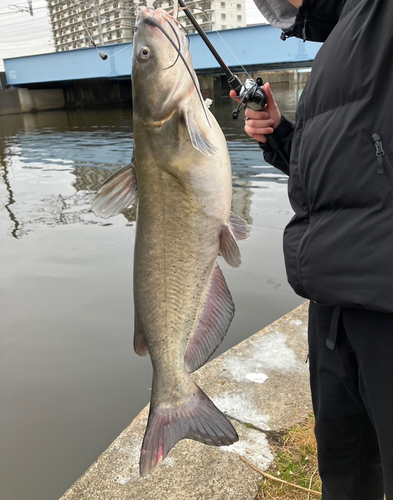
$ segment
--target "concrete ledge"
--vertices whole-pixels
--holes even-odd
[[[147,421],[148,407],[125,430],[74,485],[65,493],[61,500],[169,500],[254,500],[261,478],[252,470],[232,451],[236,450],[255,466],[265,470],[274,459],[269,447],[267,438],[268,432],[286,429],[301,421],[311,409],[307,357],[307,318],[308,304],[306,303],[201,368],[193,377],[214,402],[231,420],[241,439],[232,446],[219,448],[211,447],[189,440],[179,442],[152,475],[141,479],[138,472],[140,448]]]

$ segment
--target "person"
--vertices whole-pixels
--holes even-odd
[[[288,281],[298,295],[310,299],[309,318],[309,354],[311,387],[323,500],[376,500],[393,500],[393,118],[393,1],[386,0],[253,0],[271,24],[283,30],[282,38],[295,37],[323,43],[314,61],[309,80],[298,103],[295,124],[281,113],[268,84],[264,85],[268,103],[262,111],[246,110],[245,132],[258,141],[268,162],[289,175],[288,194],[295,214],[284,231],[284,252]],[[273,130],[290,159],[289,167],[265,139]]]

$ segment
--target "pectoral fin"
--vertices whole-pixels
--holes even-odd
[[[131,205],[137,196],[137,185],[136,178],[132,163],[122,168],[103,183],[99,189],[96,196],[93,201],[92,205],[92,209],[96,216],[107,218],[118,214],[123,210]]]
[[[219,150],[210,141],[206,136],[200,125],[198,123],[193,112],[185,108],[183,111],[183,115],[190,139],[193,146],[196,149],[206,156],[210,156],[216,154]]]
[[[223,275],[217,263],[215,263],[211,274],[209,280],[200,313],[185,355],[185,363],[187,371],[192,372],[203,366],[223,340],[233,318],[235,309],[231,295],[228,289]]]

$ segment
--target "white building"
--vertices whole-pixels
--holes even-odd
[[[204,0],[196,1],[195,0],[185,2],[201,27],[206,31],[213,31],[241,27],[246,25],[246,13],[245,0]],[[196,32],[189,20],[180,9],[178,19],[186,28],[188,33]],[[155,7],[161,6],[167,10],[171,9],[173,5],[172,0],[155,1]]]
[[[146,1],[134,0],[47,0],[50,21],[55,51],[68,50],[91,46],[91,37],[97,45],[132,41],[134,24],[138,5],[145,5]],[[246,26],[246,15],[245,0],[194,0],[186,3],[205,32]],[[193,33],[195,29],[184,13],[180,9],[178,18],[189,33]],[[173,7],[173,0],[157,0],[154,5],[170,11]]]

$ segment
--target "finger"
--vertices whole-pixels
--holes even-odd
[[[269,83],[266,83],[263,87],[267,100],[267,108],[270,116],[275,122],[274,129],[278,126],[281,121],[281,113],[278,107],[273,94]]]
[[[275,104],[275,99],[273,94],[271,90],[270,83],[268,82],[263,85],[263,87],[267,100],[267,101]]]
[[[255,120],[247,118],[245,120],[247,126],[251,128],[258,129],[262,128],[273,127],[274,129],[274,120],[270,119],[266,120]]]
[[[235,90],[231,90],[230,93],[230,97],[237,102],[240,102],[240,99],[237,94]]]
[[[270,118],[269,114],[265,111],[257,111],[250,108],[248,108],[245,110],[245,114],[246,118],[250,119],[261,120],[265,120]]]
[[[245,132],[251,137],[255,138],[255,136],[272,134],[274,130],[272,127],[257,127],[259,128],[249,127],[246,122],[246,124],[244,128]]]
[[[252,136],[251,138],[259,142],[260,143],[261,143],[265,144],[267,141],[266,137],[263,135],[254,135],[256,136]]]

